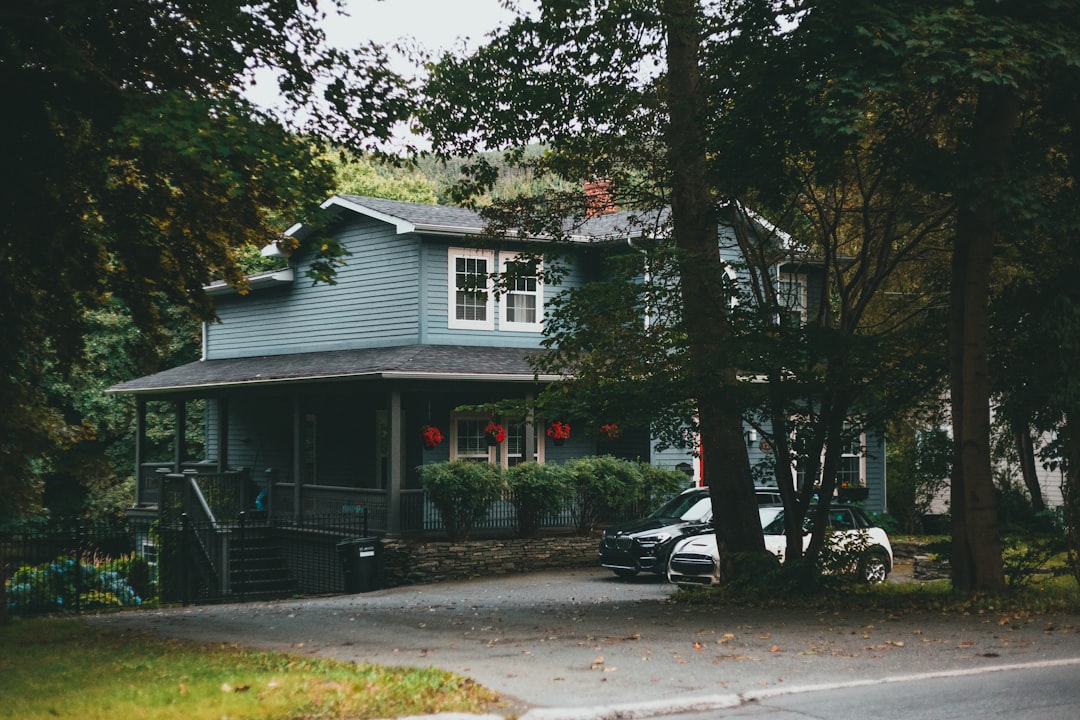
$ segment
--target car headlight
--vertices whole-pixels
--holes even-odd
[[[638,544],[647,548],[656,546],[656,545],[664,543],[673,536],[669,533],[660,533],[652,535],[642,536],[637,538]]]

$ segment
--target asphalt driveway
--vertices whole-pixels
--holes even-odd
[[[676,704],[688,698],[730,696],[804,686],[1075,658],[1080,658],[1080,617],[980,615],[958,617],[929,614],[895,616],[877,612],[825,613],[755,608],[699,608],[671,603],[672,586],[653,578],[618,579],[601,567],[503,576],[382,590],[364,594],[278,602],[135,611],[96,616],[94,620],[115,627],[147,630],[163,635],[392,665],[435,666],[466,675],[507,697],[506,715],[542,708],[595,708],[664,702]]]

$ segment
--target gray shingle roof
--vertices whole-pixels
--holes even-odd
[[[199,361],[112,386],[110,392],[148,394],[229,386],[299,382],[355,378],[404,378],[458,380],[468,379],[487,380],[532,381],[536,376],[527,358],[547,351],[534,349],[436,345],[411,345],[403,346]]]
[[[485,222],[477,212],[463,208],[390,200],[343,194],[334,196],[349,204],[404,221],[420,229],[441,229],[480,233],[484,228]],[[595,240],[655,235],[667,217],[667,210],[644,212],[619,212],[606,214],[587,219],[576,229],[567,228],[573,235]]]
[[[468,209],[451,206],[444,206],[340,194],[339,197],[347,201],[376,211],[380,213],[398,218],[419,226],[429,226],[474,229],[478,231],[485,225],[477,212]]]

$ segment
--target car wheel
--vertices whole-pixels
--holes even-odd
[[[860,563],[859,568],[859,576],[862,581],[871,584],[879,584],[885,582],[887,577],[889,568],[887,559],[881,554],[877,552],[871,552],[864,557]]]
[[[638,570],[634,569],[624,568],[617,569],[613,569],[614,574],[621,578],[630,578],[634,577],[638,574]]]

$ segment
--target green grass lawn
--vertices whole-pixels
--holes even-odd
[[[77,718],[81,720],[179,720],[309,718],[382,718],[441,712],[489,712],[498,703],[497,695],[467,679],[433,668],[388,668],[276,653],[247,651],[232,645],[203,645],[103,629],[74,618],[43,618],[15,621],[0,627],[0,719]]]

